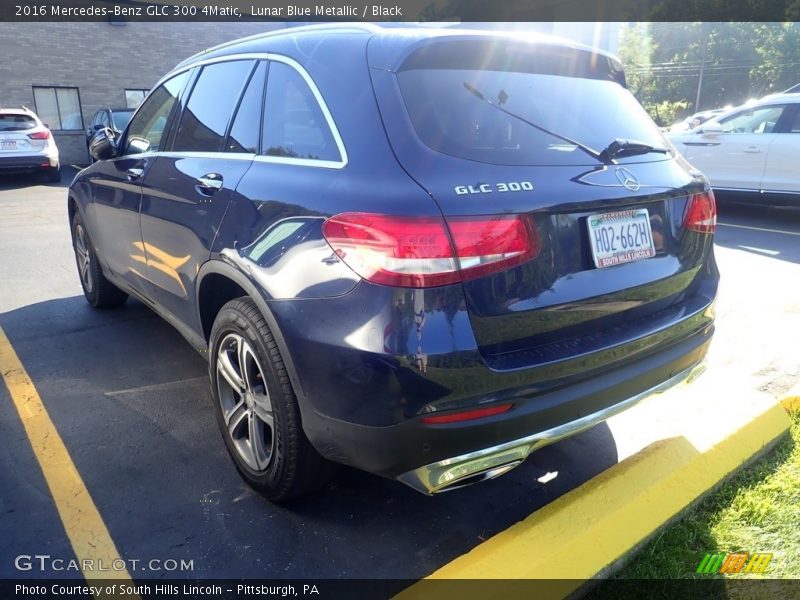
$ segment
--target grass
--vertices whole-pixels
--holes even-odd
[[[734,475],[679,521],[667,527],[641,549],[633,560],[615,575],[615,579],[691,579],[760,577],[794,579],[800,578],[800,412],[794,412],[790,435],[781,440],[770,453],[753,465]],[[775,553],[764,575],[704,575],[694,573],[706,553],[735,551]]]

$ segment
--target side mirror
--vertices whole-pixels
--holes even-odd
[[[89,150],[92,157],[96,160],[106,160],[117,156],[118,149],[115,137],[112,131],[106,127],[97,131],[90,143]]]
[[[717,122],[710,122],[703,124],[703,125],[700,131],[703,135],[711,135],[709,136],[717,135],[723,133],[723,128],[721,124]]]

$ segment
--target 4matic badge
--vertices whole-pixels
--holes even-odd
[[[500,182],[492,184],[484,183],[472,185],[463,185],[455,186],[454,190],[457,195],[478,194],[486,194],[496,192],[502,193],[509,192],[532,191],[534,188],[532,183],[528,181],[523,181],[519,182]]]

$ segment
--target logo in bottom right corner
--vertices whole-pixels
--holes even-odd
[[[743,573],[764,574],[773,557],[773,553],[753,552],[755,553],[743,552],[728,553],[722,552],[716,553],[706,553],[704,557],[697,568],[696,573],[701,574],[738,574]]]

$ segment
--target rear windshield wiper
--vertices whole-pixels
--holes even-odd
[[[629,156],[646,154],[651,153],[668,153],[669,149],[662,147],[658,147],[639,141],[618,138],[611,142],[600,154],[600,159],[607,163],[619,156]]]
[[[568,137],[545,128],[527,119],[504,108],[500,105],[485,97],[483,93],[467,82],[463,82],[465,89],[497,110],[549,135],[576,147],[596,160],[605,163],[611,162],[611,158],[605,157],[603,153],[599,152],[584,144]]]

